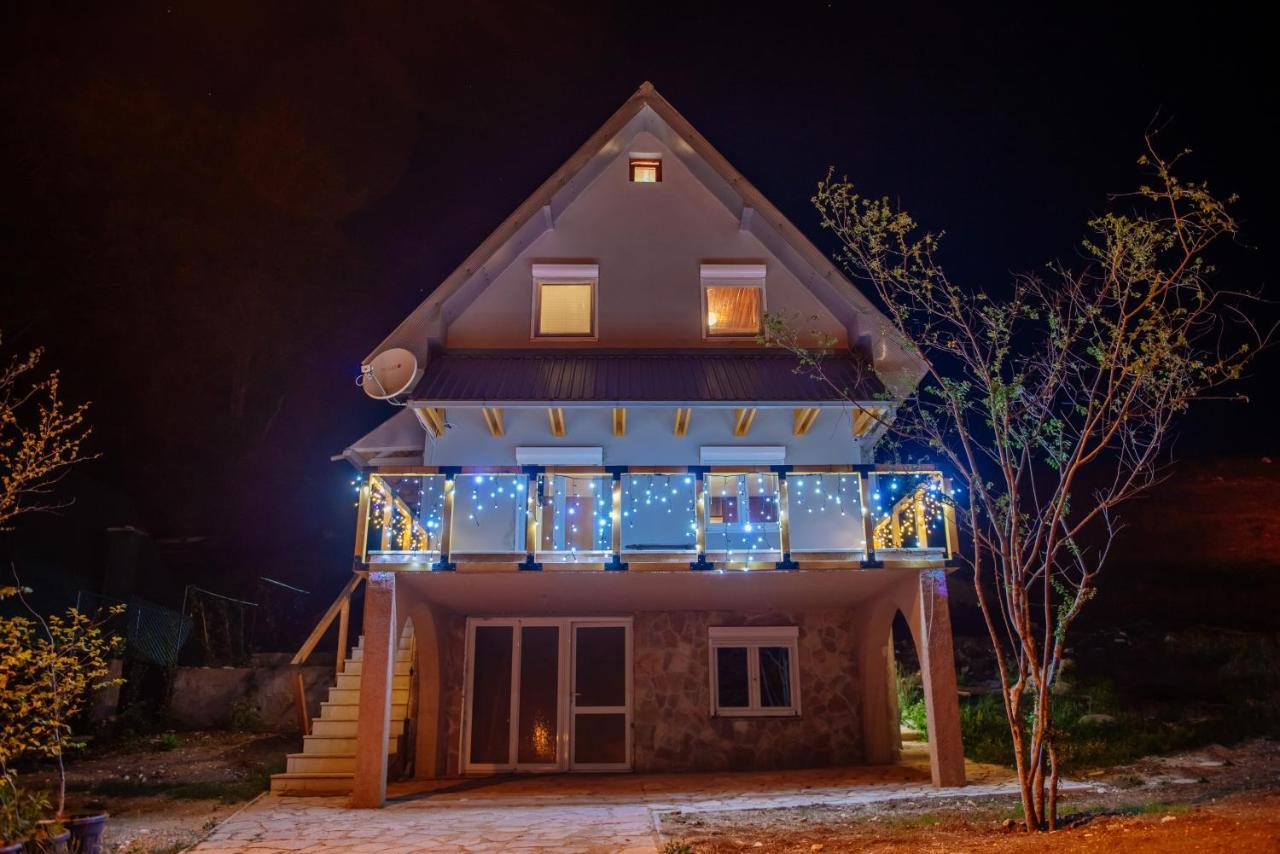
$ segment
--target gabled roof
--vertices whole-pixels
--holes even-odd
[[[886,317],[770,202],[727,161],[649,82],[645,82],[567,161],[489,235],[364,361],[390,347],[404,347],[425,361],[428,352],[442,348],[447,325],[536,238],[553,227],[557,218],[639,131],[648,131],[661,139],[699,181],[847,327],[849,341],[867,350],[884,385],[896,394],[906,394],[923,376],[923,363],[899,342]]]
[[[884,389],[877,377],[853,356],[833,354],[823,360],[823,372],[829,383],[810,373],[798,372],[795,356],[777,350],[608,352],[581,349],[563,352],[542,350],[451,351],[432,357],[426,375],[413,394],[413,399],[431,404],[456,403],[491,405],[531,402],[582,403],[633,402],[686,404],[695,402],[788,403],[803,404],[847,402],[837,389],[847,389],[856,401],[873,401]]]

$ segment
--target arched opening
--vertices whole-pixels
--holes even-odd
[[[917,641],[905,616],[901,610],[896,610],[892,619],[890,644],[892,660],[893,702],[900,735],[900,743],[921,743],[928,741],[928,728],[927,711]]]
[[[407,617],[412,627],[413,645],[412,665],[409,682],[409,704],[402,743],[406,759],[405,776],[420,779],[442,776],[444,770],[445,756],[443,735],[444,717],[442,713],[440,644],[436,613],[428,604],[418,604],[411,609]]]

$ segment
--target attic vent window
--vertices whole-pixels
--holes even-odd
[[[630,181],[636,183],[656,183],[662,181],[662,163],[660,158],[654,157],[633,157],[629,160],[629,169]]]

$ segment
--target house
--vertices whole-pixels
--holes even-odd
[[[301,708],[306,746],[273,781],[275,791],[352,791],[354,805],[381,805],[388,775],[427,777],[509,772],[751,769],[894,762],[900,748],[890,624],[900,611],[911,628],[923,667],[933,782],[942,787],[964,783],[945,573],[955,548],[954,524],[940,472],[875,464],[875,447],[896,404],[920,380],[923,366],[894,337],[880,312],[647,82],[370,354],[364,379],[376,395],[397,391],[392,417],[343,453],[359,472],[354,576],[294,661],[303,661],[333,622],[338,623],[338,679],[315,721]],[[793,319],[812,346],[823,345],[826,383],[797,370],[796,356],[758,342],[766,313]],[[364,583],[363,637],[347,650],[350,596]]]

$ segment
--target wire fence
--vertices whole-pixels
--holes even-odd
[[[105,620],[104,631],[125,638],[126,653],[138,659],[166,667],[174,666],[190,632],[191,622],[181,612],[155,605],[136,598],[126,601],[81,590],[76,597],[76,609],[92,618]],[[110,608],[124,606],[123,613],[109,615]]]
[[[258,608],[257,603],[226,596],[189,584],[184,591],[182,612],[192,623],[193,647],[184,658],[187,663],[208,666],[227,666],[243,664],[249,660],[252,651],[251,638],[254,611]]]
[[[294,652],[310,631],[314,616],[309,610],[310,592],[268,577],[259,577],[254,596],[257,607],[253,610],[250,637],[251,648],[257,652]]]
[[[191,585],[186,586],[180,611],[163,607],[136,597],[123,599],[83,590],[76,592],[75,605],[79,611],[104,622],[104,632],[124,638],[126,658],[171,669],[179,664],[198,666],[231,666],[247,664],[255,652],[293,652],[310,630],[314,616],[309,610],[310,592],[267,577],[259,577],[252,602]],[[121,613],[109,614],[111,608],[123,606]]]

